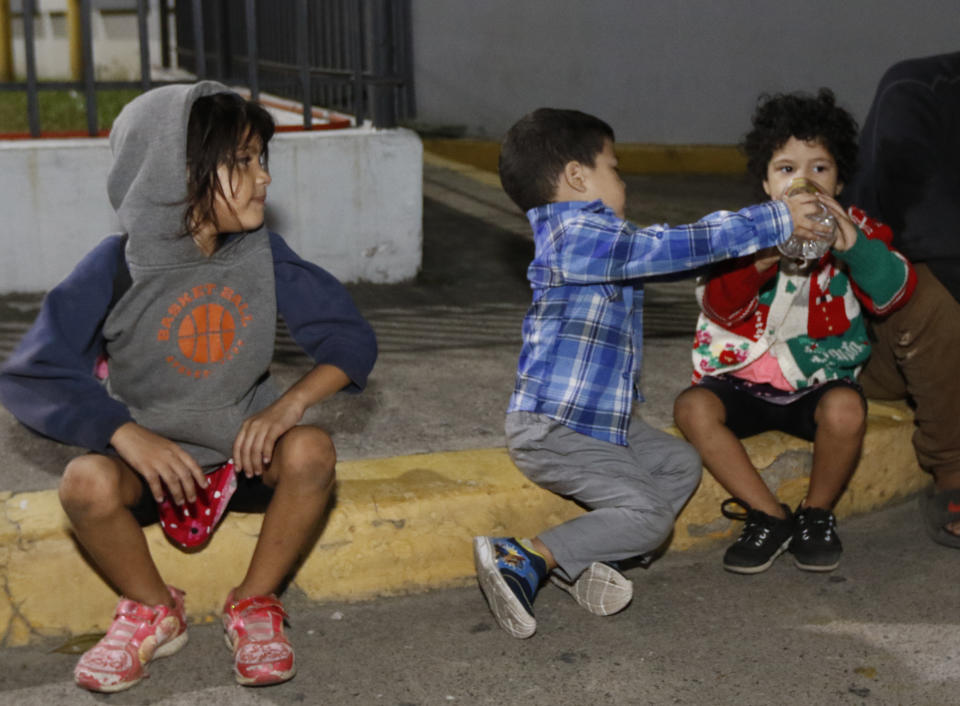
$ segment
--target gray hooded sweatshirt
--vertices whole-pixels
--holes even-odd
[[[137,423],[183,446],[201,466],[209,469],[228,460],[242,421],[278,398],[267,374],[273,354],[277,307],[271,248],[265,228],[231,237],[209,258],[180,230],[186,206],[186,133],[191,106],[198,97],[230,90],[218,83],[206,81],[191,85],[166,86],[152,90],[130,102],[116,119],[109,138],[115,161],[108,178],[108,195],[127,236],[126,259],[133,283],[103,323],[109,366],[108,388],[111,395],[126,404]]]

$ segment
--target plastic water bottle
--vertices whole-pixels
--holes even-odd
[[[837,231],[836,221],[824,204],[817,202],[817,211],[806,216],[812,221],[819,224],[828,225],[832,227],[830,234],[814,240],[804,240],[793,235],[788,239],[778,245],[779,251],[786,257],[797,260],[818,260],[827,253],[836,239]],[[798,178],[793,180],[784,192],[784,196],[790,196],[800,193],[825,193],[821,187],[808,179]]]

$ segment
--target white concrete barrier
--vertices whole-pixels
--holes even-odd
[[[415,277],[421,262],[422,224],[422,144],[415,133],[402,129],[379,130],[365,127],[340,130],[278,133],[271,143],[270,165],[273,182],[268,192],[267,227],[281,234],[300,255],[321,265],[343,281],[399,282]],[[60,281],[89,249],[119,227],[106,195],[106,179],[112,160],[107,139],[71,139],[67,140],[19,140],[0,142],[0,293],[46,291]]]

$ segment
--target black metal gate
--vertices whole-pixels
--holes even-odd
[[[174,8],[177,32],[176,49],[179,65],[201,77],[248,86],[256,100],[262,90],[302,102],[304,128],[312,127],[312,105],[354,115],[358,125],[370,120],[375,127],[394,127],[399,120],[415,116],[411,44],[410,0],[176,0]],[[0,92],[11,91],[26,93],[29,131],[34,138],[41,135],[38,95],[41,90],[76,90],[86,98],[87,134],[94,136],[105,132],[97,123],[97,90],[111,88],[138,88],[144,91],[159,84],[183,81],[155,80],[151,77],[147,20],[148,0],[79,0],[83,59],[82,79],[42,81],[37,76],[34,21],[38,0],[14,0],[13,9],[21,11],[25,52],[25,81],[0,81]],[[91,15],[94,7],[136,9],[139,46],[140,81],[98,80],[95,76]],[[170,66],[170,43],[166,20],[172,0],[156,0],[160,17],[161,59],[163,66]]]
[[[200,77],[248,86],[256,99],[262,91],[296,100],[307,106],[319,106],[354,115],[358,125],[369,119],[377,127],[393,127],[402,119],[414,116],[414,98],[412,74],[410,0],[176,0],[177,64]],[[303,110],[305,128],[311,127],[311,110]]]

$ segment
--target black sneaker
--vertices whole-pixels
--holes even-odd
[[[761,511],[753,509],[744,501],[738,498],[729,498],[722,503],[721,512],[727,518],[745,521],[744,526],[739,537],[734,544],[727,549],[723,561],[723,568],[732,572],[744,574],[755,574],[767,570],[778,556],[788,548],[794,535],[794,519],[788,506],[782,505],[787,517],[784,519],[773,517]],[[728,505],[738,505],[744,512],[728,511]]]
[[[838,566],[842,552],[842,545],[836,530],[836,520],[833,513],[825,509],[808,507],[798,509],[795,515],[796,525],[790,549],[797,567],[803,570],[823,572],[832,571]]]

